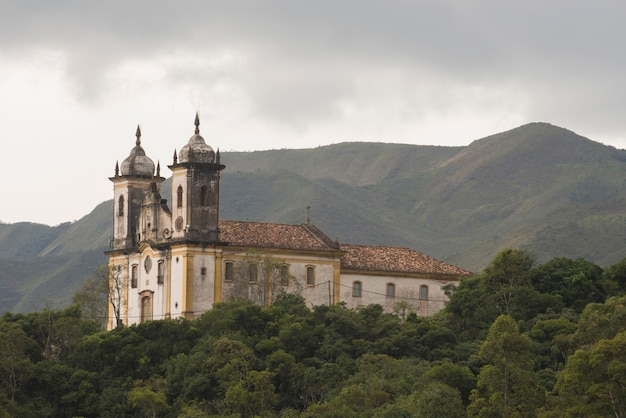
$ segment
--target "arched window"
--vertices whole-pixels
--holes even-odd
[[[179,207],[179,208],[183,206],[183,190],[182,186],[178,186],[177,191],[177,207]]]
[[[360,281],[357,281],[353,282],[352,296],[355,297],[361,297],[362,295],[362,284]]]
[[[419,295],[419,299],[422,300],[428,300],[428,286],[424,285],[421,285],[420,288]]]
[[[393,283],[388,283],[386,287],[386,296],[388,299],[392,299],[395,298],[395,284]]]
[[[315,286],[315,269],[313,266],[309,266],[307,267],[306,268],[306,285],[309,286]]]
[[[201,206],[208,206],[209,204],[209,199],[208,197],[209,195],[207,186],[206,185],[201,187],[201,191],[200,198],[201,196],[200,202]]]
[[[152,296],[153,295],[149,294],[144,296],[141,299],[141,322],[146,322],[144,321],[152,320],[153,313],[152,312]]]
[[[258,273],[257,265],[254,263],[250,263],[249,266],[248,270],[249,276],[248,274],[249,283],[257,283]]]
[[[124,197],[122,194],[119,198],[118,203],[118,216],[124,216],[124,201],[125,203]]]
[[[234,266],[233,262],[226,262],[225,265],[225,282],[233,282],[234,276]]]
[[[165,261],[161,260],[158,262],[157,275],[157,283],[159,284],[163,284],[164,282],[165,269],[164,268],[164,262]]]
[[[138,269],[136,264],[131,266],[131,288],[137,288],[138,284],[138,278],[137,273]]]

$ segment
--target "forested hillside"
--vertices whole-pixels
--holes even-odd
[[[47,309],[27,314],[4,314],[0,319],[0,394],[0,416],[7,417],[239,417],[493,417],[622,417],[626,407],[626,259],[604,269],[584,259],[556,258],[537,265],[528,251],[507,249],[499,253],[481,273],[463,280],[458,287],[448,289],[451,299],[446,309],[431,317],[419,317],[398,302],[394,313],[385,313],[379,304],[349,310],[340,305],[308,307],[298,294],[284,294],[266,308],[241,299],[220,303],[195,320],[160,320],[101,332],[101,317],[94,315],[93,282],[82,287],[76,298],[84,303],[61,310]]]
[[[276,150],[253,152],[222,152],[223,172],[220,203],[222,219],[300,223],[306,220],[306,206],[311,206],[311,221],[332,238],[344,243],[407,246],[471,271],[480,271],[503,248],[519,248],[532,251],[540,263],[556,257],[583,258],[605,267],[625,256],[626,218],[626,152],[591,141],[565,129],[542,123],[535,123],[475,141],[465,147],[444,147],[373,143],[346,143],[301,150]],[[104,252],[111,234],[112,201],[107,200],[78,222],[51,227],[29,224],[0,224],[0,266],[8,266],[0,270],[0,311],[27,312],[48,306],[67,306],[74,291],[96,266],[105,262]],[[169,180],[163,186],[162,197],[170,199]],[[83,271],[78,261],[88,264]]]

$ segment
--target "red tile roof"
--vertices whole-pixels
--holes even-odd
[[[422,273],[456,275],[471,275],[470,272],[428,256],[410,248],[400,247],[370,246],[343,244],[339,246],[331,240],[321,231],[313,225],[309,224],[296,225],[272,223],[236,221],[220,221],[221,240],[232,246],[251,248],[264,248],[329,251],[338,250],[345,252],[341,258],[341,268],[349,270],[392,272],[407,273]]]
[[[297,249],[306,250],[329,250],[336,249],[331,246],[328,238],[315,228],[308,227],[305,225],[295,225],[271,223],[233,221],[220,221],[221,240],[228,243],[233,246],[248,247],[271,248]],[[320,234],[315,234],[316,230]]]
[[[351,270],[396,272],[407,273],[432,273],[437,274],[460,275],[466,276],[471,274],[470,272],[446,263],[412,249],[403,247],[370,246],[342,244],[341,249],[346,252],[341,259],[341,268]]]

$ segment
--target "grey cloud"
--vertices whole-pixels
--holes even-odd
[[[565,112],[567,107],[580,118],[586,119],[585,98],[593,98],[596,106],[606,109],[606,118],[616,117],[615,109],[622,111],[621,98],[624,82],[619,79],[626,68],[621,42],[626,36],[626,29],[620,20],[626,13],[626,4],[605,0],[595,1],[459,1],[415,2],[402,1],[366,2],[354,0],[309,2],[279,1],[236,1],[220,2],[188,1],[117,1],[94,3],[79,1],[6,1],[0,3],[0,14],[11,17],[0,29],[0,45],[6,50],[20,50],[42,47],[59,48],[68,55],[67,73],[79,100],[96,103],[105,87],[103,75],[120,62],[129,59],[148,59],[180,49],[210,57],[227,47],[248,57],[246,68],[224,68],[218,71],[213,67],[184,70],[185,62],[172,68],[169,78],[177,82],[209,87],[224,79],[246,92],[254,110],[262,117],[291,123],[300,128],[315,120],[337,117],[335,103],[351,98],[355,91],[355,77],[364,72],[395,69],[407,79],[432,76],[432,83],[490,86],[514,85],[540,100],[532,107],[530,116],[540,119]],[[598,78],[613,80],[616,84],[596,82]],[[563,103],[565,96],[577,102]],[[444,96],[442,106],[449,102]]]

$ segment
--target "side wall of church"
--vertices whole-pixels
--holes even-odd
[[[448,299],[443,290],[443,286],[456,281],[449,281],[438,279],[430,275],[417,275],[405,276],[399,275],[343,273],[341,279],[340,301],[345,302],[348,308],[354,308],[371,304],[381,304],[387,312],[392,312],[396,309],[404,307],[420,316],[432,315],[444,308],[445,304]]]
[[[225,301],[233,297],[242,296],[261,303],[269,288],[273,286],[274,291],[283,291],[302,295],[309,306],[332,303],[333,297],[333,280],[335,268],[332,258],[318,255],[296,254],[285,251],[274,251],[266,253],[248,252],[240,250],[236,251],[226,248],[223,252],[221,264],[221,286],[222,292],[221,299]],[[275,285],[264,284],[264,273],[259,270],[258,282],[254,284],[249,283],[249,263],[254,263],[260,266],[263,262],[275,265],[273,281]],[[277,285],[280,280],[278,266],[287,266],[289,278],[287,286]],[[234,271],[232,280],[228,280],[226,276],[227,272],[226,263],[232,263]],[[264,285],[268,289],[262,289]]]

